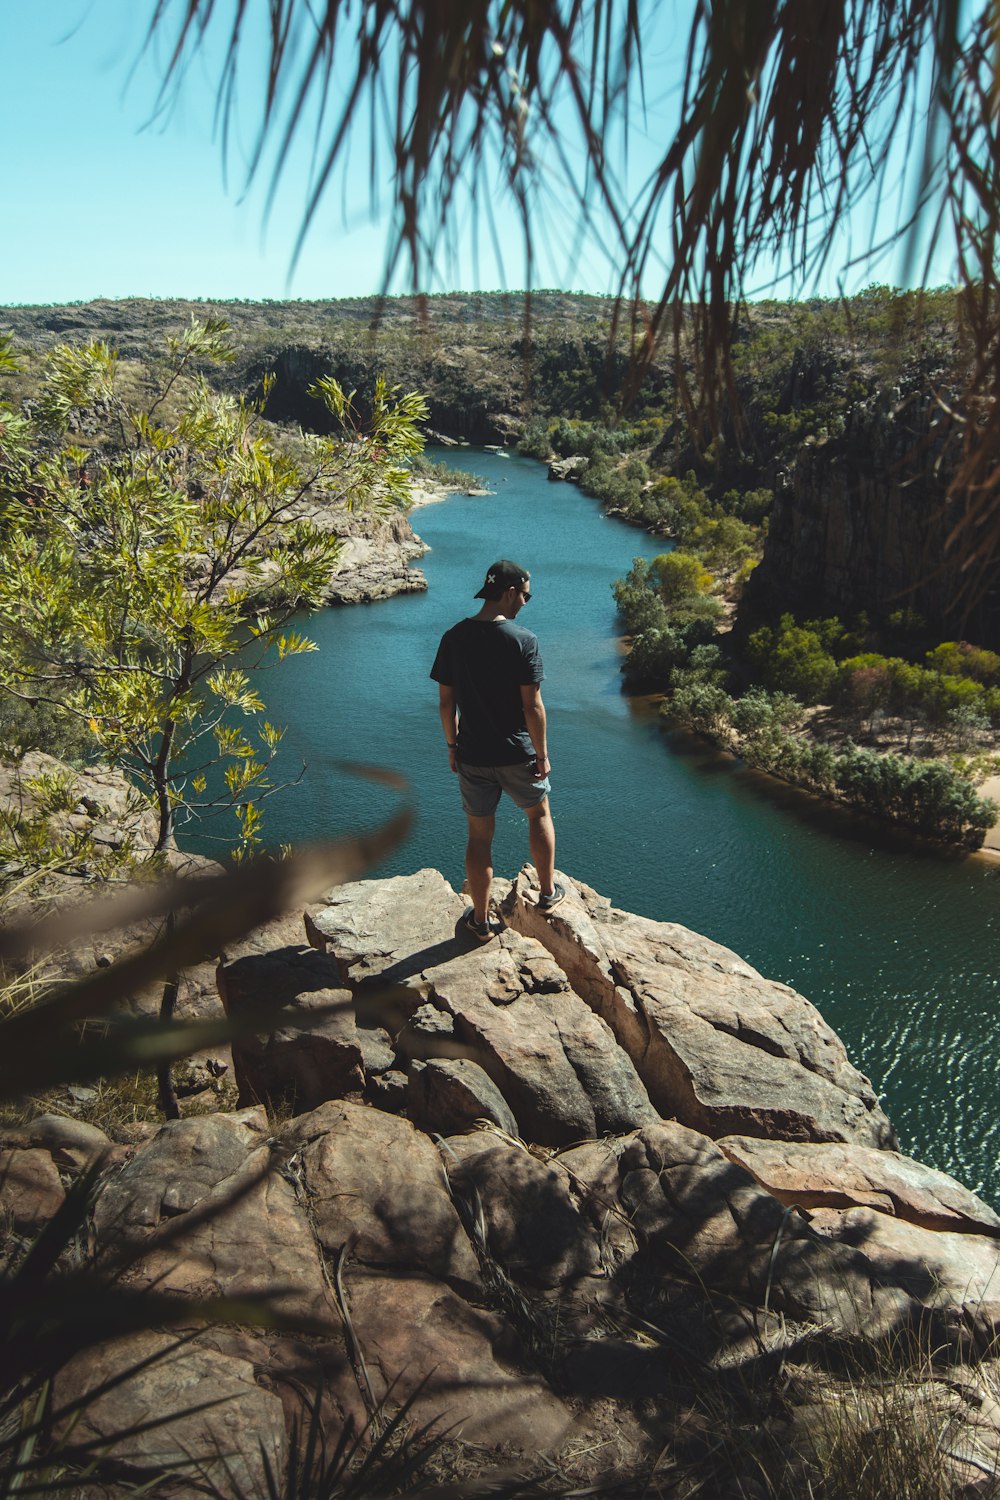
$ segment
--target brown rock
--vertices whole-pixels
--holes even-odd
[[[518,1135],[517,1122],[502,1095],[482,1068],[469,1059],[456,1058],[411,1062],[407,1090],[407,1110],[409,1119],[423,1130],[446,1135],[468,1129],[479,1119],[489,1119],[510,1135]]]
[[[534,1454],[554,1449],[570,1425],[571,1413],[528,1366],[522,1347],[497,1315],[469,1305],[443,1284],[417,1276],[403,1280],[370,1273],[354,1273],[347,1277],[346,1290],[352,1324],[372,1375],[376,1399],[381,1399],[392,1385],[392,1401],[403,1402],[424,1382],[414,1406],[412,1420],[420,1424],[440,1418],[440,1427],[453,1429],[452,1435],[479,1445]]]
[[[943,1340],[961,1346],[969,1340],[979,1350],[993,1348],[1000,1329],[1000,1240],[978,1234],[931,1230],[863,1206],[844,1210],[820,1209],[810,1214],[810,1225],[835,1246],[851,1248],[863,1254],[872,1269],[872,1277],[900,1286],[934,1316]]]
[[[399,1049],[423,1060],[436,1055],[436,1032],[440,1032],[440,1055],[463,1055],[480,1066],[500,1091],[526,1137],[538,1143],[563,1144],[609,1131],[622,1131],[657,1118],[641,1081],[605,1023],[574,993],[550,955],[539,944],[508,931],[486,946],[475,945],[455,927],[467,906],[435,871],[339,888],[335,902],[315,915],[315,929],[353,980],[365,982],[356,995],[389,991],[400,1015]],[[452,1018],[452,1025],[421,1025],[418,1019],[403,1024],[427,1003]]]
[[[421,1271],[437,1278],[472,1284],[478,1283],[478,1264],[449,1192],[439,1153],[431,1141],[409,1122],[364,1105],[332,1101],[295,1121],[292,1137],[300,1146],[312,1218],[319,1241],[326,1253],[335,1257],[346,1244],[353,1258],[367,1265]]]
[[[132,1249],[132,1273],[137,1281],[183,1295],[264,1298],[277,1309],[323,1327],[337,1327],[337,1316],[327,1290],[325,1274],[305,1210],[296,1197],[294,1166],[285,1154],[260,1145],[260,1135],[253,1125],[219,1115],[195,1117],[167,1124],[103,1190],[95,1206],[95,1225],[101,1245],[112,1250]]]
[[[596,1237],[572,1199],[566,1174],[542,1162],[522,1148],[498,1142],[455,1165],[449,1160],[449,1174],[454,1190],[467,1203],[467,1220],[485,1225],[485,1250],[513,1278],[544,1287],[553,1287],[596,1271],[599,1261]]]
[[[370,1077],[367,1082],[366,1097],[373,1106],[390,1113],[403,1113],[406,1109],[409,1085],[407,1075],[398,1069],[390,1069],[383,1073]]]
[[[119,1226],[127,1226],[131,1230],[153,1228],[164,1218],[179,1215],[198,1205],[214,1188],[239,1169],[250,1150],[259,1144],[259,1134],[237,1116],[205,1115],[163,1124],[155,1135],[103,1189],[95,1206],[95,1221],[100,1233],[111,1237]]]
[[[822,1242],[801,1217],[785,1209],[709,1139],[671,1121],[637,1132],[625,1145],[619,1161],[620,1200],[642,1245],[661,1261],[715,1291],[849,1334],[862,1332],[875,1339],[917,1322],[920,1309],[895,1278],[885,1285],[865,1257],[842,1246]]]
[[[58,1171],[48,1151],[40,1148],[0,1150],[0,1212],[9,1218],[15,1228],[23,1232],[40,1229],[57,1211],[66,1197]]]
[[[728,1158],[739,1163],[779,1201],[805,1208],[866,1206],[908,1220],[928,1229],[1000,1234],[1000,1217],[981,1199],[946,1174],[900,1154],[852,1144],[772,1142],[750,1137],[725,1137],[717,1143]]]
[[[283,1473],[286,1457],[285,1421],[280,1400],[257,1386],[250,1363],[159,1333],[145,1332],[89,1350],[73,1359],[56,1378],[53,1404],[57,1410],[71,1403],[75,1409],[56,1429],[71,1451],[100,1452],[131,1480],[158,1480],[166,1469],[179,1465],[177,1474],[194,1486],[186,1493],[201,1493],[207,1482],[213,1494],[235,1499],[268,1493],[265,1458],[275,1476]]]
[[[466,1050],[464,1044],[457,1040],[454,1019],[451,1014],[430,1003],[419,1005],[396,1036],[395,1048],[401,1061],[414,1060],[462,1058]]]
[[[313,949],[301,945],[260,954],[252,953],[218,967],[218,984],[228,1017],[237,1021],[248,1005],[263,1004],[293,1011],[298,1021],[286,1021],[279,1029],[235,1040],[231,1049],[241,1102],[289,1103],[294,1110],[310,1110],[326,1100],[364,1089],[363,1053],[349,992],[338,986],[335,966]]]
[[[223,963],[234,963],[240,958],[270,954],[281,949],[298,949],[306,943],[306,924],[302,914],[296,913],[278,917],[253,929],[238,940],[227,944],[220,957]]]
[[[540,1144],[558,1145],[654,1120],[657,1116],[629,1060],[618,1047],[609,1028],[573,992],[552,990],[550,961],[540,946],[513,933],[504,933],[493,943],[423,971],[432,1001],[455,1017],[455,1034],[469,1057],[486,1071],[505,1098],[526,1138]]]
[[[504,919],[514,928],[543,942],[563,969],[573,987],[611,1027],[619,1043],[632,1060],[661,1116],[675,1118],[711,1136],[738,1134],[797,1140],[851,1140],[881,1148],[894,1144],[893,1132],[867,1079],[850,1064],[843,1044],[810,1003],[786,986],[767,981],[734,953],[676,924],[657,922],[617,910],[589,887],[562,877],[570,895],[554,912],[542,916],[532,898],[532,871],[525,867],[502,908]]]
[[[597,1232],[603,1260],[618,1263],[626,1260],[638,1249],[638,1242],[628,1214],[619,1198],[619,1158],[622,1148],[621,1140],[605,1139],[586,1143],[561,1152],[551,1162],[567,1175],[571,1190],[588,1220]]]
[[[37,1117],[13,1134],[22,1144],[44,1148],[58,1166],[81,1172],[100,1163],[113,1149],[109,1137],[96,1126],[62,1115],[47,1113]],[[9,1143],[13,1136],[7,1135],[5,1143]]]
[[[319,1331],[339,1330],[339,1321],[328,1290],[326,1275],[304,1206],[299,1201],[295,1184],[282,1175],[279,1161],[266,1146],[250,1154],[238,1171],[212,1189],[191,1213],[162,1226],[159,1232],[149,1236],[132,1270],[137,1279],[162,1291],[201,1297],[248,1298]]]
[[[459,936],[456,928],[468,904],[457,896],[438,871],[424,868],[412,875],[356,882],[336,887],[330,892],[325,905],[307,918],[309,941],[320,950],[334,953],[343,981],[356,985],[377,976],[383,986],[410,980],[425,967],[466,949],[469,941]],[[415,997],[411,1010],[420,1001]]]

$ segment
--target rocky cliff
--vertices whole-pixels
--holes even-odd
[[[576,880],[555,912],[541,914],[530,868],[495,893],[505,930],[478,946],[459,926],[466,904],[435,871],[339,887],[304,916],[257,932],[223,957],[214,978],[208,964],[188,976],[180,1011],[240,1013],[265,996],[302,1017],[237,1045],[232,1058],[241,1096],[237,1112],[192,1115],[115,1146],[100,1132],[48,1114],[3,1140],[0,1203],[18,1235],[30,1236],[57,1211],[72,1176],[88,1163],[105,1163],[93,1210],[93,1252],[126,1257],[131,1284],[189,1296],[270,1294],[285,1331],[208,1326],[194,1306],[183,1344],[160,1333],[129,1334],[78,1356],[56,1376],[58,1400],[90,1399],[64,1438],[70,1447],[98,1443],[110,1472],[131,1483],[186,1463],[223,1495],[266,1493],[266,1468],[280,1474],[310,1392],[317,1391],[328,1438],[412,1397],[409,1421],[449,1432],[447,1478],[513,1465],[538,1472],[539,1454],[572,1484],[607,1474],[649,1476],[664,1463],[714,1496],[766,1494],[751,1476],[778,1468],[801,1495],[834,1429],[854,1422],[863,1443],[885,1441],[885,1416],[855,1396],[866,1380],[844,1376],[851,1348],[897,1362],[895,1423],[930,1423],[931,1448],[956,1496],[993,1475],[1000,1436],[995,1340],[1000,1321],[1000,1217],[957,1182],[901,1154],[874,1092],[810,1002],[694,932],[627,914]],[[122,1439],[124,1426],[153,1409],[167,1422]]]
[[[801,619],[835,615],[849,621],[865,611],[876,623],[901,610],[916,610],[940,638],[968,638],[992,647],[1000,643],[1000,591],[993,590],[970,611],[963,594],[962,553],[948,544],[960,514],[947,498],[955,463],[953,428],[929,381],[912,379],[906,389],[884,388],[847,407],[842,432],[806,442],[793,462],[773,475],[774,502],[762,560],[750,577],[741,609],[752,618],[777,616],[787,611]]]

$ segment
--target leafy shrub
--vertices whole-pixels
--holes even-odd
[[[692,597],[705,594],[712,587],[713,579],[697,557],[686,551],[676,550],[658,555],[653,561],[651,567],[651,581],[654,581],[663,602],[669,610]]]
[[[836,759],[836,788],[847,800],[871,813],[907,824],[928,835],[960,843],[977,844],[997,817],[997,805],[978,796],[969,781],[941,761],[919,761],[896,755],[874,753],[850,744]]]
[[[722,738],[728,725],[731,700],[722,688],[712,683],[695,679],[681,683],[660,711],[669,722],[714,739]]]
[[[645,630],[636,636],[621,668],[627,687],[633,691],[662,691],[668,686],[673,670],[687,661],[688,649],[679,631],[667,626],[661,629],[654,628]]]
[[[1000,655],[992,651],[976,647],[966,642],[944,642],[928,652],[926,658],[929,668],[943,675],[972,679],[984,685],[994,686],[1000,683]]]
[[[690,538],[690,545],[696,547],[707,568],[715,572],[728,574],[736,572],[742,563],[753,556],[757,547],[757,534],[751,526],[731,515],[701,521]]]
[[[737,733],[748,738],[776,728],[784,730],[797,727],[802,721],[804,711],[801,703],[791,695],[782,692],[770,693],[759,687],[754,687],[733,702],[730,714],[732,724]]]
[[[631,569],[624,579],[617,579],[612,586],[612,592],[628,633],[635,635],[645,630],[667,628],[668,617],[662,601],[650,581],[651,564],[643,558],[635,558]]]
[[[761,626],[750,635],[747,649],[751,661],[768,687],[791,694],[808,705],[827,700],[838,674],[837,664],[817,629],[797,625],[791,615],[785,614],[776,628]]]

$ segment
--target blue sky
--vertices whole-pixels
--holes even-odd
[[[293,154],[265,223],[267,172],[243,194],[254,114],[248,94],[243,125],[232,143],[227,176],[212,121],[216,74],[211,46],[166,119],[152,119],[163,59],[141,54],[151,3],[140,0],[0,0],[0,137],[5,142],[0,303],[41,303],[132,296],[328,298],[376,293],[382,284],[386,240],[384,221],[369,219],[373,183],[365,139],[360,139],[347,175],[319,212],[293,271],[291,261],[312,165],[304,139]],[[457,255],[437,266],[433,290],[524,285],[524,263],[519,231],[508,215],[500,217],[502,269],[493,257],[488,234],[480,234],[475,258],[468,216],[457,221]],[[613,265],[599,242],[576,254],[557,234],[572,218],[557,202],[536,240],[535,284],[603,293],[616,290]],[[659,20],[650,28],[646,71],[660,89],[645,130],[639,125],[632,139],[632,169],[637,175],[654,156],[681,55],[673,20],[670,34]],[[836,268],[871,242],[873,231],[868,215],[857,214],[831,262]],[[853,271],[844,285],[851,291],[873,280],[901,281],[899,261]],[[839,289],[835,268],[812,290],[831,296]],[[387,173],[373,185],[383,207],[390,201],[391,184]],[[949,280],[950,265],[945,257],[936,262],[931,281]],[[677,16],[674,5],[654,7],[653,17]],[[882,222],[890,222],[898,207],[886,207]]]

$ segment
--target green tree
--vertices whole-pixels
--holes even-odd
[[[971,678],[985,685],[995,685],[1000,682],[1000,655],[992,651],[976,647],[966,642],[946,642],[929,651],[926,658],[929,668],[944,675],[957,676]]]
[[[335,505],[405,500],[409,480],[403,461],[422,446],[415,422],[426,413],[421,397],[394,398],[378,381],[366,430],[356,428],[350,399],[331,378],[320,379],[312,389],[341,427],[340,437],[302,439],[307,462],[302,466],[274,442],[254,404],[213,394],[197,372],[198,360],[229,357],[226,324],[208,320],[168,343],[164,382],[142,409],[132,406],[117,393],[115,357],[105,345],[56,348],[30,417],[5,408],[0,423],[0,532],[5,564],[0,580],[0,680],[6,695],[46,705],[55,714],[88,726],[99,755],[145,792],[158,814],[154,856],[172,847],[178,818],[220,804],[236,809],[241,854],[260,841],[261,806],[282,732],[268,722],[247,669],[270,653],[278,659],[314,649],[307,637],[285,627],[293,611],[319,603],[340,545],[333,529],[320,523],[318,513]],[[104,419],[103,442],[89,454],[73,439],[83,416]],[[177,1106],[167,1062],[160,1070],[161,1107],[175,1117]],[[177,993],[176,975],[164,987],[160,1019],[170,1021]],[[206,773],[221,760],[225,790],[211,793]]]
[[[163,383],[142,408],[131,405],[117,392],[115,355],[103,344],[56,348],[30,417],[5,409],[0,420],[0,530],[5,562],[0,582],[0,678],[4,692],[90,729],[95,754],[121,768],[151,799],[159,819],[155,852],[171,847],[178,819],[221,803],[237,808],[243,849],[259,841],[260,805],[281,732],[266,721],[248,667],[314,649],[309,639],[285,627],[293,611],[319,603],[341,545],[333,529],[319,518],[345,503],[399,503],[407,494],[406,458],[422,446],[415,422],[426,413],[421,397],[391,395],[379,381],[366,430],[356,426],[350,401],[334,380],[322,379],[312,388],[341,426],[337,438],[302,438],[303,464],[279,447],[253,403],[214,394],[197,372],[199,360],[230,358],[226,324],[210,319],[168,342]],[[205,772],[214,761],[224,760],[224,792],[209,793]],[[78,431],[101,421],[101,441],[88,451],[79,445]]]
[[[712,576],[694,554],[679,549],[658,555],[652,562],[652,574],[656,581],[660,596],[668,611],[690,598],[706,594],[713,584]]]
[[[827,697],[837,677],[837,665],[816,630],[797,625],[792,616],[783,615],[777,628],[761,627],[748,638],[748,654],[769,687],[791,694],[806,704],[818,703]]]

